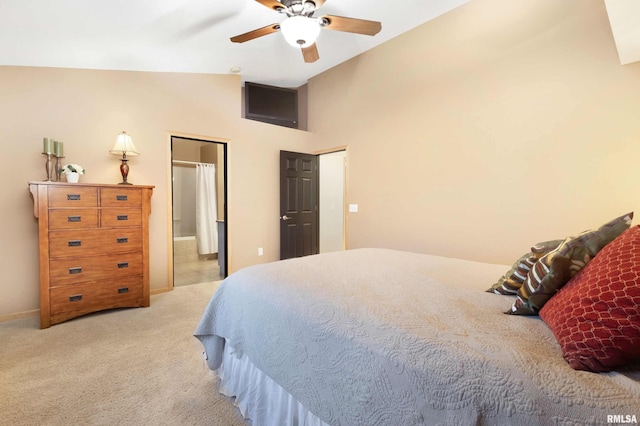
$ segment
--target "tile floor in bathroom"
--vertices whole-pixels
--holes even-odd
[[[197,260],[186,262],[174,263],[174,286],[181,286],[195,284],[205,282],[210,282],[224,279],[224,277],[220,275],[220,270],[217,259],[213,259],[209,260]]]

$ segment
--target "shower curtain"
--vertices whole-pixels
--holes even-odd
[[[196,164],[196,234],[198,249],[198,253],[202,255],[217,253],[218,249],[217,216],[215,165],[211,164]]]

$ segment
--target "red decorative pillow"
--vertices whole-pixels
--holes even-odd
[[[544,305],[539,314],[551,329],[560,344],[565,359],[573,369],[597,372],[610,371],[629,362],[640,359],[640,224],[627,230],[606,246],[576,275]]]

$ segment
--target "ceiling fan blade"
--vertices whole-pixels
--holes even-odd
[[[284,5],[278,1],[274,0],[256,0],[256,1],[265,6],[274,10],[275,11],[279,11],[279,9],[283,9]]]
[[[330,15],[321,16],[321,20],[324,24],[324,28],[327,29],[339,31],[348,32],[372,36],[378,33],[381,29],[381,22],[360,19],[343,17]]]
[[[319,56],[316,44],[315,43],[305,48],[301,48],[304,60],[307,63],[312,63],[318,60]]]
[[[272,24],[267,26],[239,35],[229,38],[232,42],[241,43],[263,36],[276,32],[280,30],[280,24]]]

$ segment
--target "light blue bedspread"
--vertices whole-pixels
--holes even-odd
[[[505,315],[514,299],[484,292],[510,267],[383,249],[358,249],[252,266],[232,274],[221,285],[205,311],[194,335],[204,344],[211,370],[219,366],[225,339],[323,421],[334,426],[409,425],[607,425],[607,414],[640,415],[640,384],[638,372],[596,374],[572,370],[563,359],[554,336],[540,318]]]

